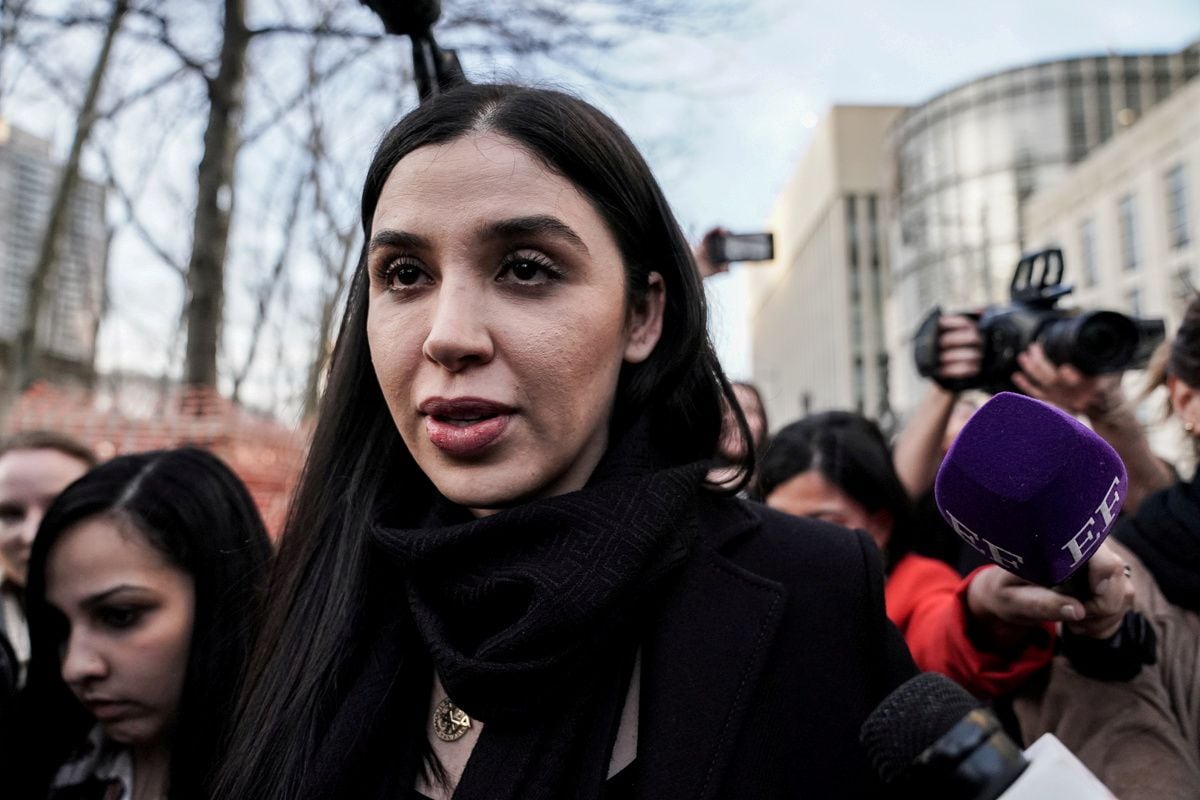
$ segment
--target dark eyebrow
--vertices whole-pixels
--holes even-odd
[[[585,254],[590,254],[586,245],[580,236],[566,224],[554,217],[546,215],[532,216],[508,219],[489,224],[483,230],[484,238],[504,238],[508,239],[532,236],[548,236],[561,239]]]
[[[428,240],[416,234],[399,230],[385,229],[375,234],[369,243],[368,251],[372,252],[385,247],[393,247],[403,249],[420,249],[429,247]]]
[[[101,604],[117,593],[126,590],[141,591],[142,587],[126,584],[121,584],[105,591],[95,594],[83,599],[81,606],[90,608]]]

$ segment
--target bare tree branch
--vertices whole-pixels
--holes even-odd
[[[183,264],[160,244],[144,225],[137,213],[135,202],[124,189],[117,180],[110,154],[106,151],[101,151],[101,157],[106,166],[108,177],[107,186],[120,200],[126,213],[126,220],[146,246],[165,264],[170,268],[182,279],[186,279],[186,270]]]
[[[111,119],[135,104],[149,97],[161,89],[172,84],[177,78],[187,72],[189,68],[182,66],[166,73],[135,91],[122,97],[109,108],[98,115],[102,118]]]
[[[295,185],[288,207],[287,219],[284,224],[283,237],[278,254],[266,279],[260,286],[257,293],[255,318],[251,328],[250,340],[247,353],[241,366],[234,371],[231,399],[236,403],[239,402],[241,388],[254,362],[262,332],[267,320],[269,308],[277,288],[280,284],[291,253],[292,242],[299,219],[303,197],[308,181],[308,175],[301,174]]]
[[[301,89],[286,102],[277,104],[274,113],[268,115],[267,121],[243,135],[243,145],[255,142],[269,130],[272,129],[285,112],[305,102],[334,76],[348,67],[353,65],[376,46],[372,44],[350,53],[323,71],[312,75],[312,79],[305,82]]]
[[[390,38],[386,33],[326,27],[318,28],[283,23],[265,26],[249,30],[249,34],[253,38],[271,35],[295,35],[309,37],[315,36],[331,38],[378,42]]]

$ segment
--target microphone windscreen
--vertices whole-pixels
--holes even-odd
[[[894,784],[906,777],[913,764],[924,751],[948,732],[979,704],[972,696],[950,679],[936,673],[920,673],[892,691],[865,721],[860,732],[860,738],[869,759],[885,784]]]
[[[996,395],[975,412],[953,443],[936,477],[935,497],[938,508],[955,532],[987,558],[1022,578],[1048,587],[1060,584],[1081,567],[1108,534],[1126,497],[1128,482],[1124,464],[1110,445],[1079,421],[1049,404],[1007,391]]]

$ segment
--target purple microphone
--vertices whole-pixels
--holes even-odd
[[[1074,574],[1107,536],[1125,500],[1128,486],[1126,467],[1111,446],[1082,423],[1047,403],[1006,391],[994,396],[971,417],[950,449],[936,477],[935,496],[939,511],[959,536],[994,563],[1027,580],[1048,587],[1057,586]]]

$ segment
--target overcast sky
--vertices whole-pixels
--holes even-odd
[[[817,3],[788,0],[748,0],[749,13],[721,32],[695,41],[659,42],[621,54],[625,73],[635,77],[641,64],[654,64],[655,73],[673,83],[672,91],[635,94],[598,89],[594,98],[619,120],[645,148],[683,225],[694,236],[719,223],[738,231],[760,229],[786,179],[801,156],[813,129],[830,105],[840,103],[914,104],[980,75],[1041,60],[1103,52],[1177,49],[1200,37],[1200,0],[1115,0],[964,3],[959,0],[920,0],[908,3],[863,0]],[[737,274],[715,279],[709,291],[717,308],[713,328],[727,369],[736,377],[749,377],[747,345]]]

